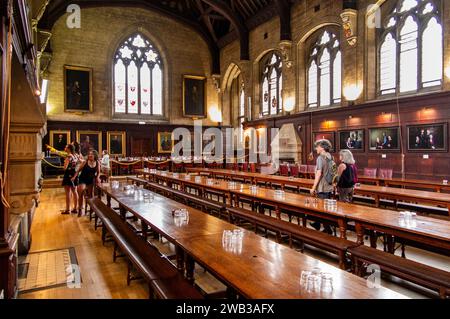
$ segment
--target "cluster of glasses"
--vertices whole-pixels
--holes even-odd
[[[275,190],[275,196],[280,198],[284,198],[285,196],[285,191],[280,189],[276,189],[278,190]]]
[[[314,197],[307,197],[305,200],[305,204],[307,205],[312,204],[317,205],[318,203],[318,199]]]
[[[237,183],[234,181],[229,181],[228,184],[228,188],[233,189],[237,188]]]
[[[322,272],[320,268],[314,268],[311,270],[305,270],[301,272],[300,284],[302,288],[309,292],[320,293],[331,293],[333,290],[333,276],[329,273]]]
[[[195,176],[195,182],[197,183],[201,183],[202,181],[202,177],[200,176]]]
[[[209,177],[206,181],[207,185],[213,185],[214,184],[214,180],[210,178]]]
[[[154,194],[149,192],[145,192],[143,195],[143,202],[146,203],[152,203],[154,200]]]
[[[443,180],[443,185],[448,185],[448,180]]]
[[[355,186],[355,188],[360,188],[361,187],[361,183],[356,183]]]
[[[325,199],[324,202],[324,208],[329,211],[337,211],[337,200],[329,199]]]
[[[223,247],[225,251],[237,254],[241,254],[242,253],[242,249],[244,233],[242,229],[236,229],[232,231],[230,230],[226,230],[223,232],[222,243]]]
[[[256,185],[251,185],[250,187],[250,191],[253,193],[257,193],[258,191],[258,186]]]
[[[407,212],[400,212],[399,219],[399,225],[403,227],[407,227],[412,228],[417,226],[417,215],[415,212],[411,212],[405,211]]]
[[[136,187],[135,185],[126,185],[124,188],[125,195],[128,196],[134,196]]]
[[[188,173],[183,177],[187,180],[190,180],[191,179],[191,175]]]
[[[152,174],[158,173],[157,172],[157,170],[155,169],[151,169],[148,171]]]
[[[167,176],[168,172],[166,171],[162,171],[161,174],[161,176]]]
[[[146,167],[146,168],[143,169],[144,172],[149,172],[150,170],[150,169]]]
[[[181,227],[189,224],[189,213],[187,209],[178,209],[173,211],[174,222],[177,227]]]
[[[112,181],[111,184],[111,188],[114,189],[118,189],[120,188],[120,184],[119,181]]]

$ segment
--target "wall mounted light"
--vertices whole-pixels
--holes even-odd
[[[294,111],[295,107],[295,101],[294,97],[290,97],[286,99],[284,105],[284,110],[288,113]]]
[[[354,84],[353,85],[349,85],[345,87],[344,86],[343,92],[344,96],[348,102],[349,101],[352,104],[358,99],[362,92],[362,87]]]
[[[215,122],[220,123],[222,122],[222,114],[218,107],[216,106],[211,106],[208,111],[210,119]]]

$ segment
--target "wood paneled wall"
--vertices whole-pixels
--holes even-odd
[[[447,179],[450,175],[450,152],[412,152],[407,150],[408,139],[407,134],[407,125],[435,123],[450,123],[450,92],[441,92],[397,99],[385,100],[353,106],[310,111],[274,118],[261,119],[247,123],[247,127],[254,127],[281,128],[283,124],[293,123],[297,129],[303,142],[303,163],[314,164],[308,160],[308,155],[312,150],[312,132],[336,131],[336,141],[338,145],[338,132],[342,130],[365,129],[365,152],[354,153],[359,169],[367,167],[376,168],[393,168],[395,176],[402,176],[402,153],[404,154],[404,168],[405,176],[409,178],[438,179],[436,180]],[[369,151],[369,129],[380,127],[393,127],[401,125],[403,148],[401,152]],[[430,159],[424,159],[423,154],[428,154]],[[386,154],[386,158],[382,158],[382,154]]]

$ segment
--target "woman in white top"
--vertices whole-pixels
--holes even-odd
[[[105,150],[104,149],[103,154],[101,161],[101,173],[106,176],[107,180],[109,178],[110,170],[110,158],[108,153],[109,152]]]

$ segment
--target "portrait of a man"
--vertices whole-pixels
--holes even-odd
[[[54,148],[59,151],[64,151],[66,145],[70,143],[71,142],[70,137],[70,132],[69,130],[65,131],[61,131],[57,130],[58,131],[50,131],[50,145]]]
[[[101,139],[102,133],[100,132],[92,132],[88,131],[86,132],[82,132],[78,131],[77,134],[77,140],[80,144],[81,152],[83,156],[86,156],[89,152],[91,150],[95,150],[100,154],[102,150],[102,137]]]
[[[120,155],[125,156],[126,154],[126,133],[124,132],[108,132],[108,138],[107,136],[108,146],[108,151],[110,155]]]
[[[174,146],[174,142],[172,138],[172,133],[170,132],[159,132],[158,135],[158,153],[172,153]]]
[[[64,69],[65,91],[65,111],[82,112],[92,112],[92,70],[88,68],[65,66]]]
[[[204,77],[192,76],[184,76],[183,83],[183,104],[184,116],[191,117],[202,118],[206,116],[205,97],[205,85],[206,81]]]

